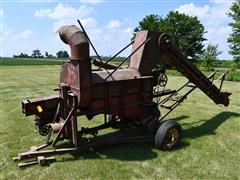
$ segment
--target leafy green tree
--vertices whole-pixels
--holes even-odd
[[[237,67],[240,67],[240,0],[236,0],[232,5],[230,8],[228,15],[232,18],[232,22],[228,24],[230,25],[232,29],[232,33],[231,33],[229,38],[228,39],[229,44],[230,48],[230,54],[234,55],[233,56],[233,58],[236,63]]]
[[[49,56],[49,54],[46,50],[45,55],[45,57],[48,58]]]
[[[54,58],[54,57],[51,53],[50,55],[49,53],[48,58]]]
[[[58,51],[56,54],[57,58],[68,58],[69,56],[68,52],[66,51],[60,50],[62,51]]]
[[[198,19],[197,17],[187,16],[189,15],[182,14],[176,11],[170,11],[168,15],[164,18],[161,17],[157,15],[150,15],[146,16],[143,20],[139,22],[139,26],[135,29],[135,33],[140,30],[156,30],[158,31],[167,33],[170,37],[181,49],[186,56],[191,59],[196,60],[203,51],[203,47],[204,47],[203,43],[206,39],[202,36],[206,33],[204,27]]]
[[[203,66],[207,68],[209,70],[211,70],[213,67],[215,62],[219,60],[217,56],[221,54],[223,52],[218,50],[218,45],[208,44],[208,45],[202,54],[201,53],[200,59],[202,62]]]
[[[157,15],[151,14],[152,15],[147,15],[143,20],[139,22],[139,26],[136,28],[135,28],[134,32],[136,32],[142,30],[153,30],[158,31],[159,29],[159,25],[162,19],[161,17]]]
[[[46,50],[45,55],[45,57],[48,58],[54,58],[52,54],[49,54]]]
[[[39,49],[34,49],[36,50],[33,50],[31,57],[37,58],[41,58],[42,57],[41,53]]]
[[[13,55],[14,58],[29,58],[30,56],[28,54],[24,53],[21,52],[19,55]]]

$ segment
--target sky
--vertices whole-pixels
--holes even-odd
[[[204,35],[207,40],[204,44],[218,44],[220,49],[223,53],[218,57],[221,59],[232,59],[228,52],[229,50],[227,39],[232,29],[227,25],[232,21],[226,14],[233,1],[229,0],[196,0],[192,1],[184,0],[71,0],[67,1],[55,0],[1,0],[0,5],[0,17],[1,21],[0,42],[1,40],[0,56],[5,57],[15,54],[26,53],[31,54],[33,49],[40,49],[42,53],[47,52],[55,55],[58,50],[67,50],[69,53],[69,47],[60,40],[57,31],[61,26],[74,24],[78,26],[77,19],[81,21],[88,34],[99,54],[107,56],[112,55],[116,53],[131,41],[133,30],[138,26],[138,22],[142,20],[146,15],[155,14],[165,17],[169,11],[176,11],[192,16],[197,16],[208,32]],[[131,47],[126,51],[120,55],[127,56],[131,51]],[[95,54],[91,49],[91,55]]]

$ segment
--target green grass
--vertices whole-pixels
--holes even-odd
[[[183,104],[174,111],[169,118],[177,120],[183,127],[183,141],[179,148],[173,151],[167,152],[161,151],[157,149],[151,144],[131,144],[111,145],[99,147],[91,151],[87,151],[73,156],[68,154],[64,155],[56,155],[57,162],[46,167],[42,167],[35,165],[22,170],[17,167],[17,163],[12,161],[12,157],[16,156],[20,152],[27,151],[31,146],[43,144],[45,139],[34,133],[33,117],[25,117],[21,112],[21,100],[41,96],[54,94],[53,88],[57,88],[58,84],[60,65],[55,65],[51,66],[0,66],[1,80],[0,113],[1,117],[0,130],[0,178],[3,179],[161,179],[239,179],[240,175],[239,166],[240,158],[239,154],[240,144],[240,116],[239,112],[240,108],[240,82],[225,82],[223,88],[233,93],[228,107],[219,106],[215,105],[212,101],[199,90],[194,91]],[[187,80],[182,77],[170,76],[168,87],[179,86]],[[99,116],[89,122],[82,118],[77,121],[79,125],[89,124],[93,125],[98,124],[104,120]]]
[[[68,59],[48,58],[18,58],[4,57],[0,57],[0,66],[22,66],[31,65],[29,66],[36,65],[61,65],[65,62],[69,60]],[[116,58],[112,60],[111,63],[118,64],[120,64],[124,58]],[[103,56],[103,61],[106,61],[110,58],[104,57]],[[92,59],[96,59],[98,57],[92,57]]]
[[[43,58],[45,59],[39,58],[0,58],[0,66],[24,66],[31,65],[29,66],[36,65],[61,65],[68,60],[66,59],[49,59]],[[229,70],[231,71],[227,74],[225,79],[229,81],[235,81],[240,82],[240,73],[239,69],[237,70]],[[168,69],[167,71],[167,75],[176,76],[181,76],[181,73],[173,69]],[[110,62],[118,65],[125,59],[123,57],[119,57]],[[212,73],[211,71],[202,70],[205,75],[208,75]],[[223,68],[218,70],[223,73],[224,72],[227,70]],[[105,61],[109,59],[107,57],[103,57],[104,62]],[[125,67],[128,65],[128,62],[127,62],[122,66]],[[97,57],[92,57],[93,59]]]
[[[229,71],[226,75],[225,78],[226,81],[233,81],[240,82],[240,70],[238,69],[229,69]],[[167,69],[166,72],[167,75],[174,76],[182,76],[182,74],[174,69]],[[218,69],[219,72],[216,74],[215,78],[217,78],[222,74],[228,70],[228,69]],[[210,75],[213,71],[202,70],[202,71],[206,76]]]
[[[229,72],[226,77],[226,80],[231,81],[236,81],[240,82],[240,71],[238,70],[233,70]]]
[[[0,66],[21,66],[32,65],[30,66],[35,65],[60,65],[64,63],[64,62],[68,60],[64,59],[49,59],[43,58],[45,59],[38,58],[40,59],[36,58],[0,58]]]

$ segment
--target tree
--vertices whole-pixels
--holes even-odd
[[[200,57],[200,59],[203,63],[204,67],[205,67],[209,70],[211,70],[214,64],[217,60],[220,60],[216,57],[222,53],[223,52],[218,50],[218,45],[216,44],[217,45],[212,44],[208,44],[207,48],[204,51]]]
[[[187,16],[189,15],[182,14],[176,11],[170,11],[168,15],[164,18],[161,17],[157,15],[150,15],[146,16],[143,20],[139,22],[139,26],[135,29],[135,32],[141,30],[156,30],[158,31],[167,33],[170,37],[181,49],[186,56],[194,60],[196,60],[203,51],[203,47],[204,47],[203,43],[206,39],[202,36],[206,33],[204,27],[198,19],[197,17]]]
[[[45,53],[45,57],[48,58],[49,56],[48,52],[46,51]]]
[[[55,57],[51,54],[50,54],[46,51],[45,53],[45,57],[48,58],[53,58]]]
[[[237,67],[240,67],[240,0],[236,0],[232,5],[229,10],[228,14],[232,19],[233,20],[229,25],[232,29],[232,34],[231,32],[229,39],[228,37],[228,41],[230,49],[230,54],[233,55],[233,58],[236,63]]]
[[[37,58],[41,58],[41,56],[42,58],[41,53],[39,49],[34,49],[36,50],[33,50],[31,57]]]
[[[29,58],[30,56],[26,53],[22,53],[22,52],[18,55],[13,55],[14,58]]]
[[[68,58],[69,56],[68,52],[66,51],[61,51],[63,50],[59,51],[56,53],[57,58]]]
[[[51,53],[50,55],[49,53],[48,58],[54,58],[54,57]]]
[[[68,58],[69,56],[69,55],[67,51],[63,51],[63,58]]]
[[[143,20],[139,22],[139,26],[136,28],[135,28],[134,32],[136,32],[142,30],[153,30],[158,31],[159,29],[159,25],[162,19],[161,17],[157,15],[151,14],[152,15],[147,15]]]

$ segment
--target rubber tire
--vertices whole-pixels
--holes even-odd
[[[170,150],[174,148],[180,143],[182,135],[182,129],[180,124],[173,120],[167,120],[169,121],[164,121],[160,126],[157,131],[157,132],[155,136],[155,146],[161,150]],[[166,144],[166,143],[168,132],[171,129],[175,128],[178,132],[179,137],[177,141],[174,145],[169,148]]]

